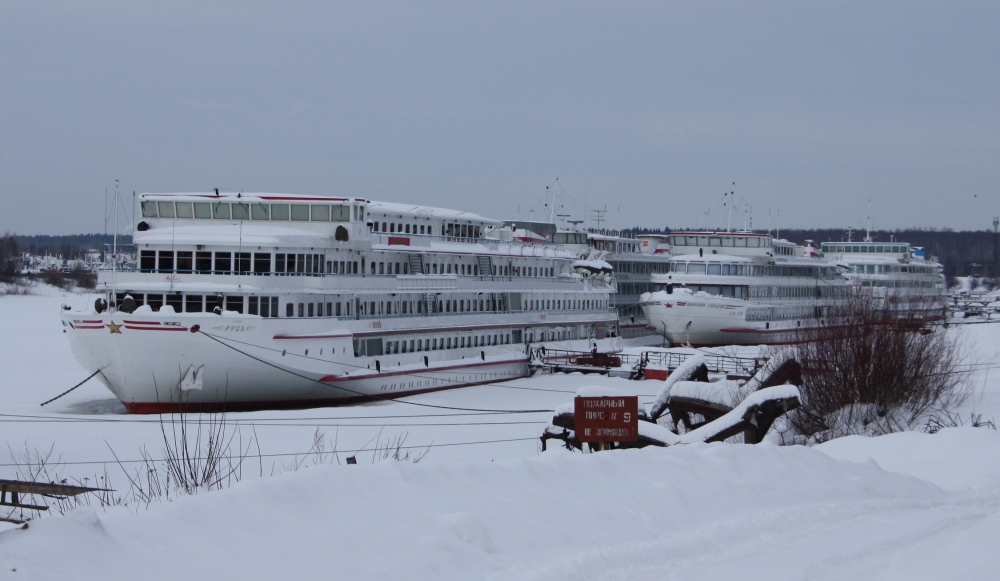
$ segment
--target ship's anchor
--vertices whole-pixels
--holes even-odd
[[[182,391],[195,390],[201,390],[203,387],[203,374],[204,364],[195,369],[194,365],[190,365],[187,371],[184,375],[180,383],[180,388]]]

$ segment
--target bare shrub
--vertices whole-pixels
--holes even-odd
[[[978,428],[988,428],[993,430],[997,429],[995,423],[992,419],[988,420],[984,420],[981,414],[977,414],[970,412],[968,424],[956,413],[951,413],[944,409],[940,413],[931,414],[927,419],[922,429],[923,432],[933,434],[945,428],[959,427],[968,426]]]
[[[54,452],[54,444],[47,450],[32,449],[25,445],[25,450],[16,452],[8,446],[9,455],[15,470],[14,479],[27,482],[53,483],[66,484],[99,489],[94,491],[74,496],[46,496],[31,494],[26,494],[21,497],[22,504],[50,507],[48,511],[43,511],[14,507],[10,507],[6,514],[0,513],[5,520],[27,522],[47,513],[62,515],[80,506],[89,506],[95,504],[101,506],[120,506],[128,504],[128,495],[117,494],[112,488],[110,476],[105,468],[91,478],[63,478],[61,473],[65,466],[60,457],[53,458]]]
[[[383,443],[380,438],[376,440],[372,463],[389,459],[402,462],[412,461],[414,463],[419,463],[429,453],[431,446],[429,445],[420,454],[415,454],[413,449],[406,447],[405,443],[408,436],[408,432],[385,440]]]
[[[53,270],[49,271],[45,271],[38,274],[37,277],[44,283],[67,291],[72,290],[74,284],[72,280],[66,278],[63,273],[57,270]]]
[[[371,463],[389,460],[418,463],[426,457],[433,445],[429,445],[418,453],[413,447],[406,446],[408,432],[387,437],[383,440],[382,436],[384,429],[380,429],[360,450],[354,450],[347,463],[352,464],[359,454],[371,452],[372,456]],[[310,449],[300,455],[294,455],[291,461],[272,466],[271,475],[283,472],[297,471],[312,466],[337,463],[341,465],[340,454],[348,454],[338,450],[337,443],[338,429],[333,440],[326,436],[326,432],[317,428],[313,435],[313,442]]]
[[[0,516],[11,520],[25,522],[47,513],[62,514],[81,506],[122,507],[134,512],[155,502],[200,492],[228,488],[243,479],[243,469],[247,461],[258,460],[260,476],[263,476],[262,456],[256,434],[244,440],[239,426],[227,421],[224,413],[214,414],[197,414],[177,413],[160,419],[163,448],[159,457],[141,447],[139,461],[121,460],[109,444],[109,449],[129,483],[127,490],[115,491],[106,466],[92,478],[62,477],[62,471],[67,467],[61,458],[53,458],[55,445],[44,451],[25,447],[24,452],[16,452],[8,447],[15,470],[14,478],[24,481],[71,484],[102,489],[77,496],[36,498],[32,495],[22,496],[22,503],[50,506],[50,512],[15,508]],[[291,462],[272,467],[272,475],[320,465],[341,464],[337,443],[337,433],[330,439],[324,431],[315,430],[311,447],[301,454],[294,454]],[[382,440],[381,431],[361,449],[372,453],[372,463],[385,460],[418,463],[430,452],[431,444],[418,453],[404,444],[409,434],[405,433]],[[256,454],[249,453],[256,446]]]
[[[339,426],[334,438],[330,439],[326,436],[326,432],[316,428],[314,432],[312,445],[305,453],[294,455],[291,461],[282,464],[279,470],[276,465],[272,465],[271,475],[283,472],[297,471],[303,468],[307,468],[311,465],[341,464],[337,444],[339,436]]]
[[[144,447],[140,449],[141,462],[131,470],[112,452],[130,483],[128,498],[131,505],[148,505],[155,501],[185,494],[192,495],[200,492],[222,489],[242,480],[244,466],[248,459],[258,458],[260,475],[263,475],[259,445],[256,434],[244,440],[241,428],[228,422],[224,413],[192,414],[182,412],[171,415],[166,419],[161,415],[159,421],[163,443],[160,457],[156,457]],[[258,453],[254,456],[249,453],[255,446]]]
[[[802,364],[801,407],[788,415],[783,441],[818,442],[849,434],[877,435],[914,428],[930,414],[944,412],[962,403],[967,395],[968,369],[961,366],[964,352],[954,331],[913,316],[928,313],[928,304],[917,300],[884,302],[868,293],[861,293],[827,313],[824,326],[798,333],[799,355]]]
[[[0,296],[6,295],[15,296],[28,296],[36,294],[35,283],[30,280],[22,278],[15,278],[12,282],[6,283],[0,283]]]
[[[243,463],[255,441],[255,437],[249,439],[244,448],[242,434],[238,425],[232,428],[227,422],[225,413],[196,414],[193,421],[189,414],[183,412],[171,415],[168,423],[161,418],[160,425],[164,443],[162,454],[168,477],[168,482],[172,481],[175,489],[187,494],[195,494],[200,490],[210,490],[224,488],[241,479]],[[143,454],[148,457],[144,449]]]

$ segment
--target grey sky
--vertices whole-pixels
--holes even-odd
[[[578,207],[607,207],[613,224],[648,226],[719,226],[722,194],[736,181],[737,194],[753,207],[753,226],[761,229],[780,208],[782,226],[862,226],[870,197],[877,227],[986,228],[1000,211],[1000,3],[979,3],[620,3],[544,2],[508,3],[235,2],[227,3],[45,2],[0,2],[0,229],[26,234],[101,231],[104,190],[118,178],[124,191],[242,190],[348,195],[459,208],[499,218],[524,215],[556,178]]]

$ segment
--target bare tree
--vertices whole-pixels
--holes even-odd
[[[967,397],[969,370],[961,365],[965,354],[955,330],[929,321],[927,315],[934,313],[931,302],[920,299],[880,298],[869,292],[861,292],[845,303],[826,312],[821,326],[798,332],[799,357],[802,364],[801,407],[789,414],[783,439],[787,441],[819,441],[850,434],[875,435],[911,429],[932,414],[952,409]]]

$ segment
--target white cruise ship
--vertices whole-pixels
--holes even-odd
[[[664,290],[641,295],[641,304],[651,327],[672,344],[699,346],[773,344],[792,342],[800,330],[824,324],[829,308],[850,295],[850,284],[836,264],[823,258],[815,245],[797,246],[790,242],[751,232],[675,232],[670,235],[671,256],[669,274],[652,274],[652,281],[663,286]]]
[[[821,245],[825,256],[844,267],[847,278],[856,286],[880,300],[884,309],[901,312],[913,318],[936,319],[943,316],[946,294],[946,288],[942,265],[932,258],[928,260],[922,247],[913,247],[903,242],[875,242],[870,240],[859,242],[826,242]]]
[[[577,268],[581,255],[570,245],[521,243],[503,222],[460,211],[349,198],[258,194],[219,194],[144,194],[139,197],[143,217],[132,237],[139,255],[137,269],[99,272],[98,288],[106,296],[84,312],[64,310],[61,317],[77,360],[100,378],[131,413],[317,406],[495,382],[529,374],[526,345],[557,341],[617,342],[617,314],[611,305],[614,289],[610,274]]]

